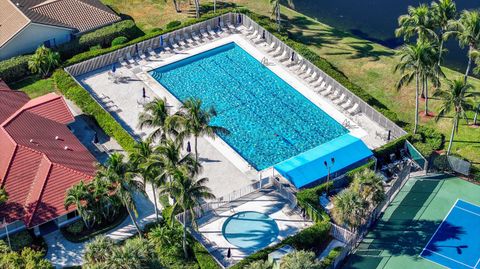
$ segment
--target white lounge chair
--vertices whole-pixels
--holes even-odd
[[[334,89],[333,94],[329,95],[330,100],[333,100],[331,101],[338,99],[341,95],[340,91],[339,90],[335,90]]]
[[[207,31],[209,34],[209,35],[213,37],[214,36],[218,34],[214,31],[212,29],[210,25],[207,25]]]
[[[219,24],[220,28],[223,32],[228,32],[226,31],[230,32],[230,29],[226,26],[222,20],[221,20]]]
[[[247,35],[253,32],[254,31],[254,27],[252,26],[249,27],[244,29],[243,28],[242,33],[245,35]]]
[[[238,32],[238,30],[230,21],[226,21],[228,22],[226,23],[228,28],[229,28],[232,33],[234,32]]]
[[[183,36],[184,36],[184,40],[186,40],[186,42],[190,45],[192,45],[196,42],[185,32]]]
[[[276,44],[277,43],[273,42],[268,46],[267,45],[266,52],[270,52],[274,50],[275,50]]]
[[[283,62],[282,63],[290,59],[290,55],[289,54],[285,49],[284,52],[280,57],[278,57],[279,62]]]
[[[273,56],[278,55],[282,54],[281,53],[281,48],[282,50],[281,46],[279,46],[273,51],[269,52],[269,54]]]
[[[188,46],[186,42],[185,44],[185,41],[179,36],[181,35],[176,35],[176,40],[178,44],[182,47],[184,47]]]
[[[354,115],[360,112],[360,108],[358,104],[359,103],[355,103],[351,108],[346,111],[351,115]]]
[[[257,34],[257,35],[251,38],[250,38],[253,43],[256,44],[257,44],[263,41],[263,39],[261,34]]]
[[[346,96],[343,92],[340,96],[340,97],[333,101],[333,103],[337,104],[338,105],[339,105],[346,101]]]
[[[317,93],[320,93],[326,90],[326,83],[324,80],[319,87],[315,90]]]
[[[246,37],[251,39],[252,38],[258,36],[258,30],[253,31],[255,32],[246,35]]]
[[[120,57],[118,60],[122,67],[128,67],[129,63],[128,65],[128,61],[127,63],[123,57]]]
[[[332,93],[332,85],[327,85],[329,86],[325,89],[326,90],[321,92],[321,93],[323,96],[327,96]]]
[[[316,80],[310,83],[312,85],[310,86],[316,87],[320,85],[323,81],[323,77],[322,76],[318,76],[320,77]]]
[[[206,32],[206,30],[202,28],[201,30],[200,28],[200,34],[203,36],[201,37],[208,38],[209,38],[210,35]]]
[[[129,52],[127,52],[126,57],[128,63],[131,64],[136,64],[136,62],[133,58]]]
[[[300,77],[303,79],[307,78],[307,77],[311,76],[313,71],[312,68],[308,67],[308,68],[304,73],[300,73],[299,76]]]
[[[151,47],[148,47],[147,50],[147,52],[151,57],[158,58],[158,56],[155,52]]]
[[[306,71],[307,67],[306,63],[305,65],[304,63],[303,65],[296,69],[295,72],[298,74],[300,74]]]
[[[195,32],[193,32],[192,35],[193,40],[198,43],[202,42],[203,41],[201,37]]]
[[[174,50],[179,50],[182,48],[174,41],[173,37],[170,37],[169,39],[169,43],[170,45],[173,49]]]
[[[353,104],[351,100],[352,99],[348,99],[344,104],[340,105],[344,110],[346,110],[353,106]]]

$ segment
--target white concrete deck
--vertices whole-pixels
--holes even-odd
[[[208,247],[208,251],[221,263],[226,267],[233,265],[235,263],[259,250],[245,249],[239,248],[229,243],[222,234],[222,228],[225,221],[231,216],[239,212],[250,211],[256,211],[267,215],[276,221],[279,229],[279,234],[276,240],[269,245],[278,243],[287,237],[295,234],[301,230],[313,224],[312,222],[304,219],[297,211],[293,212],[285,207],[289,202],[273,189],[267,189],[262,191],[252,193],[228,204],[197,220],[197,223],[199,227],[196,233],[197,240],[200,236],[200,242]],[[229,247],[231,250],[231,258],[227,258],[227,254]]]

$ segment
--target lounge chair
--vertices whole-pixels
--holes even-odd
[[[295,70],[294,70],[297,74],[301,74],[301,73],[305,72],[306,68],[307,70],[307,66],[308,65],[304,64],[298,68]]]
[[[228,32],[226,31],[230,32],[230,29],[224,24],[222,20],[221,20],[219,24],[220,28],[223,32]]]
[[[143,60],[148,60],[148,57],[145,53],[145,51],[141,50],[139,52],[140,55],[138,56]]]
[[[318,76],[320,77],[316,80],[310,83],[312,85],[310,86],[316,87],[320,85],[323,81],[323,77],[322,76]]]
[[[252,38],[258,36],[258,30],[253,31],[255,32],[246,35],[246,37],[251,39]]]
[[[326,90],[326,83],[324,80],[319,87],[315,90],[317,93],[320,93]]]
[[[133,58],[129,52],[127,52],[126,57],[128,63],[131,64],[136,64],[136,62]]]
[[[317,79],[319,75],[318,74],[317,72],[312,72],[314,73],[310,76],[306,78],[305,79],[306,82],[310,84],[311,83]]]
[[[300,73],[299,76],[300,77],[303,79],[307,78],[312,75],[313,70],[311,69],[313,68],[308,67],[308,68],[304,73]]]
[[[198,43],[202,42],[203,41],[201,37],[195,32],[193,32],[192,35],[193,40]]]
[[[208,38],[209,38],[210,35],[208,34],[204,28],[203,28],[201,29],[200,30],[200,34],[203,36],[201,37]]]
[[[174,50],[181,50],[182,48],[178,43],[177,45],[177,41],[176,43],[173,37],[170,37],[169,40],[169,44],[173,49]]]
[[[280,52],[282,48],[280,47],[282,46],[278,46],[274,51],[269,52],[269,54],[273,56],[281,54],[281,52]]]
[[[332,85],[327,85],[329,86],[325,89],[326,90],[321,92],[321,93],[323,96],[327,96],[332,93]]]
[[[209,35],[213,37],[214,36],[218,34],[214,31],[212,29],[210,25],[207,25],[207,31],[209,34]]]
[[[275,50],[276,44],[277,43],[273,42],[268,46],[267,45],[266,52],[270,52],[274,50]]]
[[[229,28],[232,33],[237,32],[238,32],[238,30],[230,21],[226,21],[228,22],[226,23],[228,28]]]
[[[344,110],[346,110],[353,106],[353,104],[351,100],[352,99],[348,99],[344,104],[340,105]]]
[[[350,115],[354,115],[360,112],[360,108],[358,104],[359,103],[355,103],[352,107],[347,110],[347,111]]]
[[[195,42],[185,31],[184,36],[184,38],[187,42],[189,45],[193,45]]]
[[[186,42],[182,39],[180,35],[176,35],[176,40],[178,44],[182,47],[186,47],[188,46]]]
[[[281,56],[277,58],[280,61],[278,62],[282,62],[282,63],[290,59],[289,53],[285,50],[284,49],[284,53]]]
[[[129,66],[128,61],[127,63],[123,57],[120,57],[118,60],[122,67],[127,67]]]
[[[333,94],[329,95],[330,100],[333,100],[331,101],[338,99],[341,95],[341,94],[339,90],[334,90]]]
[[[247,35],[253,32],[254,28],[255,27],[251,26],[250,27],[243,29],[242,32],[243,34]]]
[[[147,49],[147,53],[151,56],[150,57],[158,58],[158,56],[155,52],[151,47],[148,47]]]
[[[347,99],[345,94],[343,93],[340,95],[341,96],[332,102],[336,104],[339,105],[346,101],[346,99]]]

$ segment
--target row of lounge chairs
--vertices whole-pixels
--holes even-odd
[[[145,61],[159,59],[163,53],[167,53],[174,54],[188,48],[191,48],[206,42],[207,40],[211,40],[217,38],[226,33],[235,33],[239,31],[236,27],[229,22],[225,23],[221,21],[217,29],[214,30],[209,24],[206,28],[201,29],[197,32],[193,32],[189,34],[185,32],[182,34],[179,33],[174,36],[170,36],[159,50],[158,54],[153,48],[149,47],[144,51],[139,51],[139,55],[140,59]],[[138,64],[134,57],[128,52],[125,56],[118,59],[122,66],[129,67]]]
[[[301,56],[293,57],[288,50],[284,49],[281,45],[274,41],[268,43],[264,37],[263,33],[261,33],[252,26],[241,31],[247,39],[257,45],[263,46],[265,51],[280,63],[284,65],[305,82],[311,88],[318,94],[328,98],[336,105],[351,115],[357,115],[360,111],[360,107],[358,103],[349,98],[346,94],[339,90],[333,89],[333,85],[328,85],[321,74],[317,72],[305,62]]]

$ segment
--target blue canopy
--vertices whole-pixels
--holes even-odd
[[[366,160],[373,155],[363,141],[349,134],[346,134],[337,138],[275,165],[274,168],[284,177],[294,184],[296,188],[301,188],[326,177],[328,173],[328,171],[324,164],[324,161],[331,165],[331,158],[335,158],[335,163],[331,167],[330,172],[332,174],[350,169]]]

